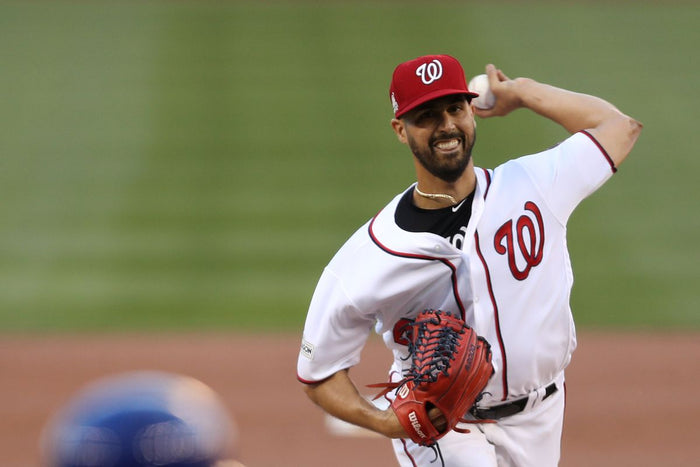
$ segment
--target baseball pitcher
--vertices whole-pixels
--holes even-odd
[[[423,466],[439,460],[445,466],[556,466],[559,461],[564,408],[564,373],[577,343],[569,300],[573,277],[566,241],[566,224],[575,207],[611,177],[633,148],[643,125],[600,98],[553,87],[528,78],[511,79],[492,64],[485,67],[492,105],[477,105],[478,94],[468,88],[462,65],[450,55],[429,55],[399,64],[393,74],[389,95],[394,117],[390,124],[399,141],[410,149],[417,179],[349,238],[324,269],[312,298],[305,324],[296,373],[310,399],[331,415],[391,438],[399,466]],[[477,168],[472,157],[476,133],[475,118],[506,116],[521,107],[562,125],[571,135],[549,150],[511,160],[493,169]],[[347,371],[359,363],[361,351],[372,329],[380,334],[393,355],[386,381],[377,384],[377,393],[389,401],[389,408],[381,410],[361,396]]]

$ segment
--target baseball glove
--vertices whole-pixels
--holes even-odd
[[[494,370],[491,361],[491,352],[489,343],[472,329],[459,317],[445,311],[431,309],[420,313],[414,322],[408,324],[409,350],[412,361],[411,367],[404,379],[398,382],[369,385],[386,388],[376,398],[396,389],[396,396],[390,405],[403,427],[413,441],[419,445],[431,447],[450,430],[465,432],[470,430],[455,427],[460,422],[468,422],[462,419],[480,397]],[[428,413],[434,407],[440,410],[447,425],[440,430],[432,423]]]

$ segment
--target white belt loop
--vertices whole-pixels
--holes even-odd
[[[528,400],[526,405],[524,411],[527,411],[533,408],[541,399],[544,394],[544,387],[542,387],[531,391],[528,395]]]
[[[542,402],[544,398],[546,395],[546,386],[542,386],[536,390],[532,393],[534,397],[532,397],[532,404],[531,408],[532,408]]]
[[[533,391],[528,394],[528,400],[525,411],[531,409],[540,404],[547,396],[546,389],[553,383],[556,385],[556,391],[563,390],[562,378],[558,376],[552,383],[547,384],[540,387]]]

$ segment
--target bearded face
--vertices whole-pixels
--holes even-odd
[[[433,175],[447,182],[454,182],[460,177],[468,165],[471,158],[472,149],[475,141],[475,133],[470,139],[463,131],[452,131],[454,132],[436,134],[428,140],[427,144],[420,142],[409,134],[408,139],[408,144],[411,150],[423,167]]]
[[[407,114],[404,119],[404,125],[406,141],[414,155],[423,167],[431,174],[447,182],[454,182],[461,176],[471,160],[471,154],[475,141],[475,128],[473,116],[468,100],[463,95],[452,95],[430,101]]]

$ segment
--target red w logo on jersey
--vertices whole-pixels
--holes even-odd
[[[509,220],[498,229],[494,238],[494,246],[497,253],[502,255],[507,254],[509,268],[516,279],[522,281],[528,277],[531,269],[536,266],[542,261],[545,232],[541,212],[535,203],[529,201],[524,204],[524,209],[530,212],[532,216],[524,214],[518,218],[514,225],[513,220]],[[517,246],[520,258],[516,259],[516,245],[515,238],[517,238]],[[525,265],[522,269],[518,267],[518,262]]]

